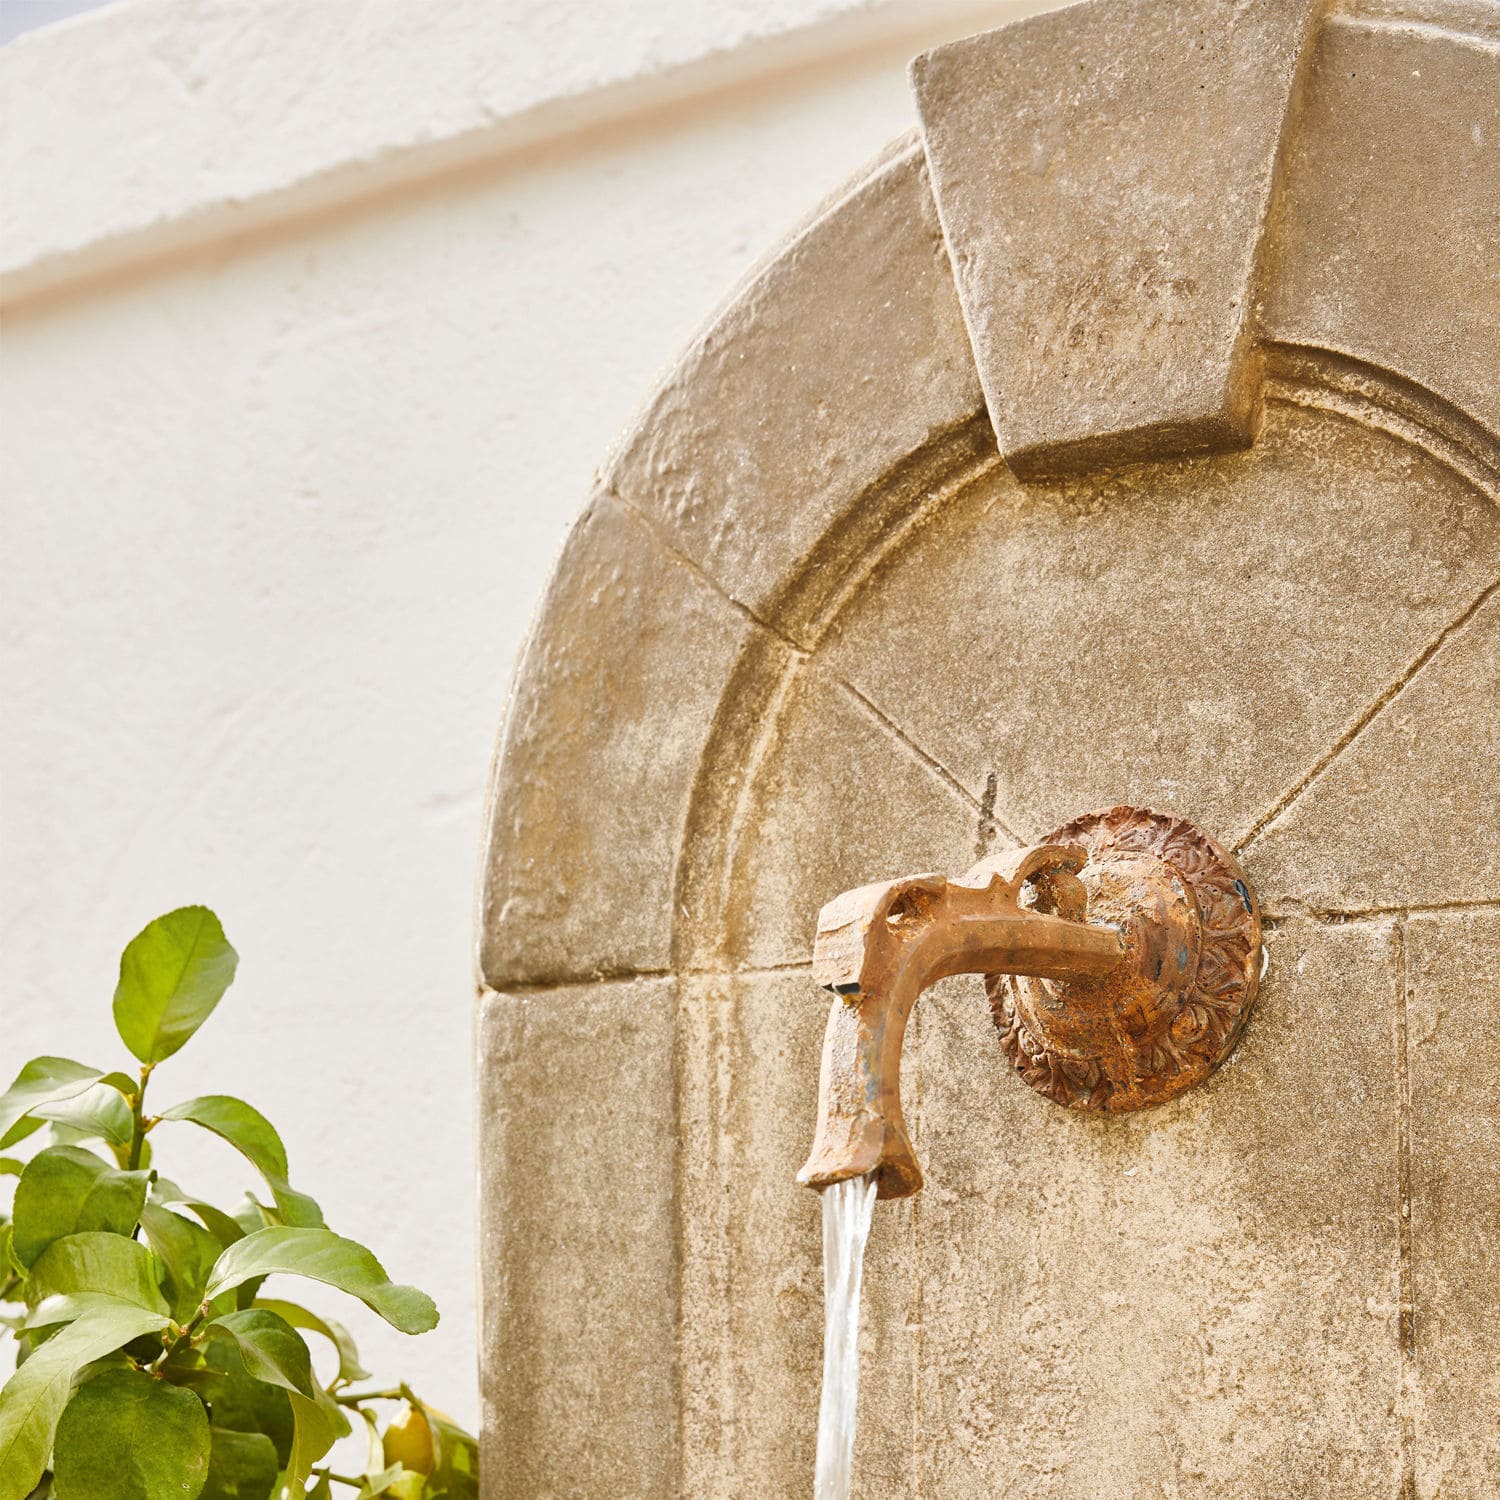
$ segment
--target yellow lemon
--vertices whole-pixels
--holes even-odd
[[[383,1434],[382,1445],[384,1460],[388,1467],[400,1462],[406,1470],[430,1475],[434,1467],[434,1446],[432,1430],[424,1414],[413,1406],[406,1404],[388,1426]]]

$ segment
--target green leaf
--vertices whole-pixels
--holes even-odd
[[[59,1500],[196,1500],[206,1481],[211,1443],[207,1413],[196,1395],[133,1369],[108,1370],[80,1387],[69,1402],[56,1429],[53,1468]]]
[[[78,1231],[101,1231],[129,1237],[138,1220],[146,1194],[147,1173],[118,1171],[94,1153],[76,1147],[60,1146],[44,1149],[28,1163],[16,1187],[14,1211],[14,1253],[22,1265],[30,1267],[51,1242]]]
[[[211,1425],[234,1431],[263,1434],[271,1439],[276,1449],[278,1468],[284,1467],[290,1458],[295,1426],[288,1393],[285,1389],[241,1376],[232,1376],[202,1368],[195,1371],[177,1372],[172,1378],[195,1389],[209,1406]]]
[[[478,1446],[475,1438],[442,1413],[418,1401],[418,1406],[433,1431],[437,1463],[432,1479],[448,1500],[478,1500]]]
[[[118,1033],[132,1053],[143,1062],[154,1064],[174,1054],[208,1018],[233,980],[238,960],[216,915],[204,906],[184,907],[153,920],[125,947],[112,1009]]]
[[[24,1500],[40,1478],[52,1449],[55,1430],[68,1399],[75,1373],[93,1361],[102,1358],[137,1337],[162,1330],[168,1321],[164,1314],[155,1314],[128,1303],[102,1298],[90,1305],[72,1322],[34,1350],[0,1392],[0,1500]]]
[[[33,1059],[24,1066],[10,1087],[0,1099],[0,1146],[21,1138],[30,1131],[12,1137],[12,1129],[30,1115],[37,1106],[72,1098],[82,1093],[103,1076],[102,1072],[66,1058],[44,1056]]]
[[[199,1500],[268,1500],[275,1488],[279,1467],[275,1446],[269,1437],[260,1432],[239,1432],[215,1426],[211,1428],[211,1448],[207,1480]]]
[[[339,1361],[338,1381],[347,1382],[370,1379],[370,1372],[361,1366],[354,1340],[342,1324],[330,1318],[323,1318],[298,1304],[277,1299],[256,1298],[255,1306],[275,1312],[295,1328],[317,1333],[330,1342],[337,1352]]]
[[[100,1081],[75,1097],[36,1106],[31,1112],[32,1116],[53,1123],[55,1134],[65,1130],[75,1139],[102,1138],[117,1146],[126,1146],[131,1138],[134,1122],[129,1101],[111,1084]]]
[[[209,1344],[207,1356],[210,1367],[231,1374],[243,1374],[311,1398],[315,1394],[309,1349],[299,1334],[282,1317],[266,1309],[256,1308],[228,1313],[212,1321],[205,1330]]]
[[[294,1438],[284,1477],[286,1492],[292,1496],[303,1495],[312,1466],[328,1452],[338,1435],[337,1425],[326,1404],[294,1392],[287,1392],[294,1418]]]
[[[201,1304],[208,1277],[222,1248],[218,1239],[201,1226],[157,1204],[148,1204],[141,1210],[140,1223],[148,1242],[165,1269],[173,1316],[180,1322],[188,1321]]]
[[[24,1328],[29,1331],[51,1328],[71,1322],[97,1307],[139,1308],[139,1304],[128,1299],[105,1293],[84,1292],[73,1294],[50,1294],[43,1298],[31,1309],[24,1322]]]
[[[0,1139],[0,1148],[8,1148],[25,1139],[42,1128],[45,1122],[27,1116],[16,1122]]]
[[[321,1211],[313,1199],[292,1189],[287,1182],[288,1168],[284,1147],[278,1134],[269,1121],[250,1105],[232,1096],[212,1095],[191,1099],[162,1112],[160,1119],[189,1121],[216,1134],[240,1151],[263,1176],[271,1190],[283,1222],[298,1227],[321,1227],[323,1222]]]
[[[129,1101],[111,1084],[100,1081],[73,1098],[34,1106],[32,1116],[52,1123],[56,1134],[69,1131],[73,1139],[102,1138],[117,1146],[125,1146],[130,1141],[134,1123]]]
[[[49,1296],[97,1293],[121,1298],[164,1318],[169,1309],[160,1291],[157,1264],[148,1248],[135,1240],[107,1232],[92,1231],[70,1234],[52,1242],[32,1265],[26,1284],[27,1305],[35,1307]]]
[[[197,1216],[223,1247],[244,1236],[245,1230],[228,1214],[210,1204],[192,1198],[174,1183],[158,1176],[152,1190],[152,1200],[161,1205],[175,1205],[187,1208]]]
[[[21,1159],[10,1157],[0,1157],[0,1175],[10,1175],[19,1176],[24,1169],[25,1164]]]
[[[375,1472],[367,1472],[355,1500],[372,1500],[376,1497],[389,1494],[390,1486],[406,1472],[399,1463]]]
[[[425,1332],[437,1325],[438,1312],[430,1297],[415,1287],[392,1283],[372,1253],[362,1245],[323,1229],[275,1226],[250,1234],[222,1252],[206,1291],[210,1298],[251,1278],[276,1273],[299,1275],[330,1284],[358,1298],[398,1329],[409,1334]]]

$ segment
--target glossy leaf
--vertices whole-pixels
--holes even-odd
[[[161,1120],[189,1121],[220,1136],[249,1160],[266,1180],[284,1222],[298,1227],[320,1227],[324,1223],[320,1209],[313,1199],[292,1189],[287,1181],[288,1169],[285,1151],[279,1135],[269,1121],[250,1105],[232,1096],[212,1095],[191,1099],[162,1112]]]
[[[19,1176],[24,1169],[25,1164],[21,1159],[10,1157],[0,1157],[0,1175],[10,1175]]]
[[[101,1138],[116,1146],[126,1146],[130,1141],[134,1124],[129,1101],[112,1085],[100,1081],[75,1097],[36,1106],[31,1114],[69,1132],[77,1140]]]
[[[116,1088],[104,1081],[93,1085],[77,1096],[36,1106],[31,1112],[34,1117],[51,1122],[59,1135],[66,1130],[75,1140],[101,1138],[117,1146],[126,1146],[131,1138],[133,1123],[130,1103]]]
[[[211,1443],[208,1419],[202,1402],[194,1394],[134,1369],[109,1370],[80,1387],[69,1402],[56,1429],[53,1469],[59,1500],[196,1500],[206,1481]]]
[[[279,1465],[275,1447],[270,1438],[260,1432],[238,1432],[215,1426],[211,1430],[211,1449],[207,1479],[199,1500],[268,1500],[275,1488]]]
[[[242,1374],[312,1398],[315,1394],[309,1349],[299,1334],[279,1315],[263,1308],[254,1308],[219,1316],[204,1329],[208,1340],[207,1358],[211,1367],[229,1374]]]
[[[166,1271],[168,1293],[174,1317],[180,1322],[188,1321],[202,1302],[207,1279],[222,1248],[220,1241],[206,1229],[158,1204],[146,1204],[140,1215],[141,1228],[150,1246]]]
[[[297,1304],[279,1299],[257,1298],[254,1305],[275,1312],[295,1328],[317,1333],[334,1345],[339,1361],[338,1380],[344,1383],[369,1379],[371,1374],[360,1364],[357,1348],[352,1337],[342,1324],[331,1318],[324,1318]]]
[[[25,1065],[0,1100],[0,1144],[10,1144],[7,1138],[20,1139],[20,1135],[12,1136],[12,1130],[38,1106],[72,1098],[82,1093],[103,1076],[101,1071],[65,1058],[42,1056],[33,1059]]]
[[[27,1303],[34,1308],[48,1296],[97,1293],[122,1298],[146,1310],[166,1316],[169,1308],[160,1290],[157,1263],[146,1245],[127,1237],[100,1231],[73,1233],[51,1242],[32,1265],[26,1287]]]
[[[372,1253],[360,1244],[324,1229],[277,1227],[262,1229],[233,1244],[221,1254],[206,1292],[210,1297],[257,1276],[279,1273],[303,1276],[332,1285],[358,1298],[403,1332],[414,1334],[431,1330],[438,1321],[438,1311],[429,1296],[415,1287],[392,1283]]]
[[[158,1332],[167,1326],[166,1314],[156,1314],[118,1299],[99,1298],[84,1306],[77,1318],[35,1349],[0,1391],[0,1500],[24,1500],[39,1479],[47,1463],[58,1422],[68,1401],[73,1380],[78,1371],[137,1337]]]
[[[102,1231],[128,1237],[137,1223],[146,1194],[147,1173],[118,1171],[94,1153],[77,1147],[59,1146],[42,1150],[27,1164],[17,1184],[14,1207],[14,1253],[22,1265],[29,1267],[53,1241],[78,1231]]]
[[[208,1018],[234,978],[238,959],[216,915],[205,907],[189,905],[151,921],[123,951],[113,1005],[116,1029],[130,1051],[144,1063],[156,1063],[174,1054]]]

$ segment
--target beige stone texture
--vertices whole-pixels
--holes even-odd
[[[678,1392],[673,1347],[677,1323],[676,1130],[673,1060],[676,1019],[674,985],[661,979],[482,996],[478,1019],[480,1170],[487,1186],[480,1218],[483,1470],[486,1494],[572,1500],[608,1495],[630,1500],[664,1500],[679,1493]]]
[[[987,818],[984,797],[969,798],[914,745],[895,736],[871,706],[832,674],[809,668],[800,672],[780,715],[779,728],[740,812],[747,834],[737,841],[733,886],[741,898],[724,916],[726,958],[758,967],[806,960],[811,951],[818,909],[843,890],[880,876],[964,868],[992,847],[1005,847],[1012,841]],[[827,773],[837,766],[837,784],[830,789]]]
[[[1410,1108],[1410,1293],[1414,1314],[1409,1344],[1415,1474],[1420,1500],[1449,1500],[1500,1493],[1500,1069],[1496,1065],[1496,1008],[1500,993],[1500,909],[1413,917],[1406,925],[1405,950]]]
[[[659,523],[675,544],[746,605],[800,631],[814,606],[800,596],[788,598],[788,578],[836,519],[852,509],[920,503],[924,487],[920,464],[901,495],[888,484],[875,502],[864,493],[920,449],[972,421],[983,405],[918,146],[908,142],[796,235],[706,330],[653,400],[605,474],[609,485]],[[819,571],[830,581],[840,573],[837,553],[819,558]]]
[[[520,671],[499,766],[480,926],[492,995],[482,1005],[487,1500],[554,1495],[782,1496],[810,1489],[821,1348],[819,1204],[792,1180],[810,1145],[827,997],[812,986],[807,948],[817,907],[843,887],[927,868],[961,872],[981,849],[1034,839],[1075,814],[1124,800],[1180,811],[1239,852],[1267,907],[1270,969],[1241,1043],[1212,1079],[1157,1110],[1112,1119],[1065,1112],[1012,1077],[975,981],[947,981],[915,1009],[902,1089],[927,1188],[878,1208],[869,1254],[855,1494],[874,1495],[1480,1500],[1500,1484],[1496,1051],[1500,817],[1500,474],[1493,290],[1500,166],[1491,79],[1500,39],[1463,0],[1361,0],[1329,21],[1293,87],[1305,6],[1094,4],[929,58],[917,80],[949,240],[945,250],[919,152],[900,142],[744,284],[627,434],[563,559]],[[1242,373],[1262,402],[1250,436]],[[947,250],[975,332],[971,355]]]
[[[1295,77],[1317,7],[1311,0],[1124,0],[1069,8],[936,49],[913,63],[913,81],[936,198],[991,418],[1005,459],[1016,472],[1034,475],[1249,443],[1258,383],[1247,325],[1254,297],[1257,251],[1273,197],[1278,148]]]
[[[596,497],[572,531],[520,665],[495,774],[505,793],[492,810],[480,918],[482,977],[492,986],[666,968],[669,964],[674,878],[693,782],[731,665],[755,627],[686,563],[669,555],[616,500]]]
[[[1340,415],[1271,400],[1258,443],[1251,453],[1143,467],[1049,485],[1023,486],[999,472],[983,477],[924,527],[831,629],[825,658],[978,798],[993,774],[998,814],[1027,841],[1082,811],[1123,801],[1180,810],[1232,844],[1278,803],[1494,580],[1500,568],[1500,511],[1468,482],[1408,442]]]
[[[1500,432],[1500,196],[1500,36],[1494,4],[1369,5],[1374,14],[1333,17],[1321,32],[1294,146],[1288,156],[1286,198],[1261,320],[1269,337],[1342,351],[1404,375]]]
[[[793,1181],[807,1151],[816,1106],[818,1061],[829,1000],[801,971],[694,979],[684,983],[680,1031],[682,1224],[680,1360],[683,1396],[683,1494],[727,1500],[752,1494],[791,1495],[810,1490],[822,1361],[821,1227],[818,1199]],[[864,1500],[911,1491],[913,1473],[910,1305],[914,1290],[909,1209],[882,1214],[872,1232],[861,1343],[868,1380],[863,1384],[861,1477],[854,1492]]]
[[[1368,924],[1335,928],[1294,923],[1270,935],[1271,967],[1244,1042],[1214,1078],[1164,1108],[1101,1121],[1037,1099],[1006,1070],[978,981],[962,993],[928,997],[920,1048],[922,1149],[930,1182],[914,1209],[922,1289],[920,1494],[1024,1497],[1199,1496],[1396,1496],[1399,1492],[1397,1305],[1397,1096],[1393,1088],[1397,951],[1390,928]]]
[[[1327,913],[1473,902],[1500,903],[1500,840],[1494,836],[1500,810],[1500,585],[1491,584],[1478,608],[1453,630],[1347,746],[1247,851],[1248,866],[1259,878],[1262,899],[1273,909],[1301,904]]]

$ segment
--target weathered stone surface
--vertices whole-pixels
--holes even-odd
[[[660,523],[678,546],[742,602],[781,618],[776,595],[835,518],[856,504],[865,490],[921,446],[979,413],[982,399],[928,188],[920,148],[911,144],[887,160],[791,241],[706,331],[654,399],[605,476],[612,487]],[[834,575],[838,564],[829,558],[821,566]]]
[[[1261,320],[1270,337],[1343,351],[1401,373],[1453,402],[1500,434],[1500,393],[1496,352],[1500,345],[1500,125],[1500,42],[1491,5],[1444,4],[1404,21],[1396,5],[1382,4],[1372,16],[1333,16],[1322,30],[1287,171],[1283,210]]]
[[[1274,402],[1253,452],[1137,469],[1098,479],[1027,488],[993,475],[934,518],[834,626],[827,659],[978,797],[993,773],[998,811],[1024,839],[1034,838],[1082,811],[1123,801],[1179,810],[1228,844],[1241,838],[1478,595],[1500,569],[1500,514],[1485,497],[1419,449],[1340,417]]]
[[[937,203],[989,409],[1002,451],[1016,472],[1035,474],[1247,444],[1253,427],[1256,375],[1246,328],[1255,290],[1256,253],[1270,206],[1278,146],[1297,68],[1317,6],[1309,0],[1267,0],[1251,6],[1223,0],[1123,0],[1064,9],[937,49],[915,60],[912,73]]]
[[[1462,1500],[1500,1491],[1500,1194],[1500,910],[1413,917],[1406,926],[1407,1033],[1411,1105],[1411,1292],[1414,1303],[1411,1398],[1417,1491],[1422,1500]]]
[[[778,736],[767,753],[743,806],[736,888],[741,898],[728,915],[731,959],[759,966],[805,961],[811,952],[819,907],[844,889],[922,869],[959,873],[991,847],[1004,847],[1009,841],[985,819],[982,802],[971,801],[859,699],[829,674],[814,669],[801,671],[780,716]]]
[[[869,1259],[856,1493],[946,1496],[1474,1496],[1495,1489],[1496,1112],[1485,1023],[1498,987],[1494,910],[1384,917],[1377,907],[1492,901],[1499,512],[1494,505],[1492,223],[1492,41],[1452,42],[1461,3],[1360,0],[1361,17],[1331,22],[1311,103],[1293,117],[1292,198],[1274,236],[1264,421],[1252,448],[1022,483],[994,460],[918,157],[898,149],[757,273],[656,399],[571,545],[522,673],[501,772],[484,917],[487,973],[537,979],[677,965],[680,979],[537,992],[485,1003],[488,1484],[493,1494],[797,1494],[810,1486],[821,1345],[818,1201],[792,1180],[809,1146],[826,1005],[801,963],[815,910],[836,888],[924,867],[961,871],[990,821],[1026,840],[1090,808],[1127,800],[1179,810],[1246,854],[1252,878],[1284,913],[1268,935],[1273,964],[1242,1044],[1210,1081],[1155,1112],[1105,1119],[1055,1109],[1010,1077],[976,982],[941,985],[913,1015],[903,1094],[929,1186],[911,1202],[878,1208]],[[1010,104],[988,143],[1041,272],[993,311],[1037,306],[1007,391],[1055,425],[1014,447],[1021,470],[1239,438],[1243,306],[1301,6],[1276,0],[1203,35],[1203,64],[1234,86],[1200,105],[1168,40],[1210,5],[1098,6],[1013,35],[1017,56],[1054,34],[1057,54],[985,85]],[[1125,19],[1117,77],[1066,71]],[[1185,213],[1159,245],[1143,231],[1181,199]],[[1137,88],[1130,67],[1156,47],[1160,75]],[[1399,137],[1455,171],[1419,169]],[[1079,254],[1114,280],[1067,275]]]
[[[669,981],[641,980],[513,995],[485,993],[478,1017],[479,1163],[485,1187],[480,1218],[484,1488],[486,1497],[624,1497],[665,1500],[680,1494],[676,1374],[672,1353],[676,1329],[678,1273],[675,1190],[674,994]]]
[[[1270,909],[1293,904],[1334,912],[1500,899],[1500,595],[1492,585],[1486,602],[1438,649],[1339,756],[1246,851],[1247,866]]]
[[[922,1151],[929,1182],[914,1210],[922,1291],[920,1493],[1098,1500],[1122,1496],[1394,1496],[1399,1493],[1400,1447],[1397,1419],[1398,1096],[1394,1084],[1396,957],[1392,931],[1380,925],[1328,927],[1297,923],[1270,935],[1271,967],[1240,1048],[1209,1081],[1161,1109],[1120,1117],[1085,1116],[1047,1103],[1007,1074],[980,986],[927,996],[920,1046]]]
[[[493,809],[480,912],[482,975],[491,986],[668,967],[674,873],[692,786],[730,666],[754,627],[688,565],[668,555],[617,502],[601,496],[589,507],[571,534],[521,663],[496,773],[503,792]]]
[[[816,1105],[818,1061],[829,1000],[804,971],[685,981],[680,1022],[682,1222],[681,1370],[684,1408],[683,1493],[709,1500],[801,1493],[811,1488],[822,1354],[821,1206],[818,1197],[793,1180],[808,1150]],[[870,1242],[863,1326],[859,1497],[909,1492],[912,1469],[910,1305],[915,1294],[909,1211],[881,1215]]]

